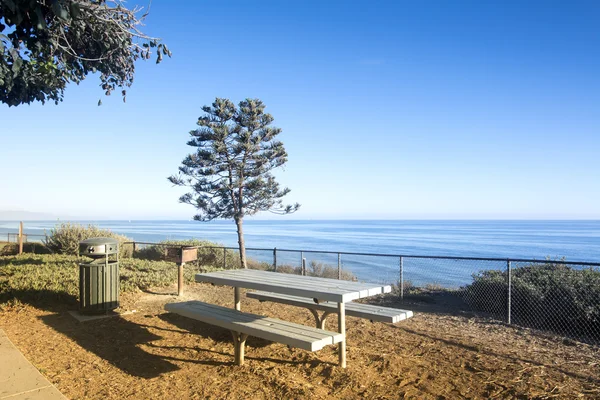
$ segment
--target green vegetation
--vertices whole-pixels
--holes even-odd
[[[50,250],[46,247],[44,243],[38,242],[27,242],[23,244],[23,253],[44,254],[51,254]],[[12,242],[0,242],[0,256],[7,255],[14,255],[18,254],[18,243]]]
[[[167,253],[167,248],[175,246],[183,246],[198,247],[198,259],[188,264],[196,266],[201,270],[207,268],[222,267],[226,266],[227,269],[239,268],[240,263],[239,258],[236,253],[230,250],[225,250],[225,264],[223,258],[223,249],[210,247],[222,247],[222,245],[208,241],[192,239],[186,240],[165,240],[156,245],[150,245],[137,250],[134,255],[135,258],[147,260],[165,260]]]
[[[25,254],[21,256],[0,256],[0,306],[24,302],[39,304],[50,304],[54,302],[75,302],[78,295],[79,285],[79,270],[78,263],[83,259],[75,256],[58,254],[42,255]],[[174,284],[177,280],[177,269],[174,263],[159,261],[138,260],[129,258],[120,260],[120,287],[122,292],[133,292],[154,287],[168,286]],[[195,268],[190,266],[184,269],[184,277],[186,282],[193,282]]]
[[[588,336],[587,335],[600,335],[600,271],[591,268],[577,269],[549,261],[543,264],[534,264],[512,269],[512,304],[511,313],[513,322],[523,325],[565,333]],[[508,286],[506,271],[486,270],[474,275],[472,283],[463,289],[465,298],[475,309],[492,313],[506,315]]]
[[[79,263],[86,258],[62,254],[25,254],[21,256],[0,256],[0,309],[24,303],[33,304],[37,306],[51,305],[56,303],[71,304],[76,303],[79,289]],[[132,292],[173,285],[177,280],[177,268],[173,262],[143,259],[125,258],[120,260],[120,288],[122,292]],[[337,277],[337,268],[312,262],[308,274],[312,276]],[[184,267],[184,278],[187,283],[194,282],[194,274],[198,272],[198,266],[190,263]],[[203,263],[201,270],[205,271],[218,270],[222,260],[222,251],[218,251],[221,257],[216,264]],[[266,270],[273,269],[270,264],[249,260],[249,267]],[[300,274],[300,267],[280,266],[278,272]],[[240,263],[235,254],[228,254],[228,260]],[[355,277],[346,271],[342,278],[351,280]],[[206,257],[210,257],[210,249],[206,249]]]
[[[123,244],[133,240],[125,236],[114,233],[109,230],[99,228],[93,225],[84,226],[79,224],[63,223],[54,227],[51,231],[46,244],[47,248],[53,253],[69,255],[78,255],[80,241],[90,238],[99,237],[108,237],[116,239],[120,241],[119,252],[120,258],[131,257],[132,247]]]
[[[288,214],[296,211],[300,205],[283,205],[282,199],[290,190],[286,188],[281,189],[271,172],[274,169],[283,166],[287,161],[287,155],[283,143],[275,139],[281,132],[280,128],[270,126],[274,119],[270,114],[264,112],[266,107],[260,99],[247,99],[240,102],[238,107],[228,99],[218,98],[210,105],[202,108],[205,114],[198,119],[197,124],[199,128],[190,132],[191,139],[186,143],[194,148],[194,152],[186,157],[179,168],[179,174],[168,178],[173,185],[189,187],[191,191],[180,197],[179,201],[194,206],[198,212],[193,219],[201,221],[208,221],[220,218],[234,220],[237,229],[240,261],[243,268],[247,268],[243,231],[243,218],[265,210],[277,214]]]
[[[149,60],[152,47],[157,49],[157,64],[166,55],[171,56],[171,52],[158,39],[147,36],[141,32],[140,27],[147,13],[138,17],[141,7],[128,9],[123,1],[89,0],[2,0],[0,4],[0,102],[13,106],[39,101],[53,101],[57,103],[62,100],[65,87],[70,82],[79,83],[89,75],[98,73],[102,90],[108,95],[119,88],[125,101],[126,89],[133,83],[136,60]]]

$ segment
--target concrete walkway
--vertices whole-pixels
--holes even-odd
[[[11,400],[46,400],[66,400],[66,397],[61,394],[22,354],[7,337],[3,330],[0,329],[0,400],[8,399]]]

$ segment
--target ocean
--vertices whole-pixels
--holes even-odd
[[[600,262],[600,221],[537,221],[475,220],[463,221],[437,220],[291,220],[283,218],[278,220],[245,220],[244,227],[246,246],[252,248],[280,249],[409,255],[543,259],[547,258],[574,261]],[[234,223],[230,221],[199,222],[195,221],[148,221],[76,221],[82,224],[93,224],[127,236],[137,241],[156,242],[167,239],[184,239],[195,238],[213,241],[231,247],[237,246],[237,236]],[[448,286],[458,286],[470,281],[471,275],[481,269],[503,267],[484,263],[462,262],[461,267],[444,260],[432,261],[406,258],[404,262],[404,274],[406,279],[421,283],[425,281]],[[341,264],[363,280],[397,281],[399,265],[398,257],[344,256]],[[51,230],[58,221],[26,221],[24,225],[26,234],[42,234]],[[337,255],[305,253],[308,264],[313,261],[337,265]],[[278,251],[278,264],[299,265],[300,253]],[[0,221],[0,238],[8,232],[15,233],[18,229],[18,221]],[[248,256],[263,261],[272,261],[271,251],[248,251]]]

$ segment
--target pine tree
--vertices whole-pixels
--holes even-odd
[[[228,99],[217,98],[212,105],[203,107],[204,115],[200,117],[197,123],[199,128],[190,132],[191,138],[187,144],[195,148],[195,152],[185,157],[180,167],[178,177],[174,175],[168,178],[173,185],[190,187],[191,191],[179,198],[180,202],[192,205],[198,210],[194,220],[208,221],[220,218],[234,220],[237,229],[241,266],[247,269],[243,230],[243,220],[245,216],[252,215],[262,211],[268,211],[278,214],[288,214],[296,211],[300,205],[283,205],[282,198],[291,191],[287,188],[281,189],[271,172],[275,168],[283,166],[287,161],[287,155],[283,143],[275,139],[281,132],[280,128],[272,127],[273,117],[265,111],[265,106],[260,99],[247,99],[240,102],[238,107]]]

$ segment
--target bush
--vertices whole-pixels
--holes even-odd
[[[28,303],[40,306],[61,304],[74,305],[79,294],[79,268],[78,264],[83,259],[75,256],[54,254],[48,255],[39,255],[27,254],[22,256],[0,256],[0,310],[5,305],[24,303]],[[161,287],[173,285],[177,282],[178,268],[172,263],[157,261],[140,260],[128,258],[120,260],[120,291],[125,292],[133,292],[154,287]],[[184,271],[184,278],[187,283],[194,282],[195,268],[185,266]]]
[[[93,225],[84,226],[79,224],[63,223],[54,227],[51,231],[46,243],[46,246],[53,252],[58,254],[73,255],[78,255],[79,247],[79,242],[86,239],[97,237],[109,237],[119,240],[119,254],[120,258],[131,257],[131,246],[125,246],[123,243],[133,241],[125,236],[114,233],[106,229],[101,229]]]
[[[223,246],[212,242],[195,239],[189,239],[187,240],[168,240],[162,241],[158,244],[154,245],[150,245],[141,249],[136,250],[135,257],[140,259],[157,261],[166,260],[167,254],[167,248],[172,247],[181,246],[198,247],[198,260],[186,264],[195,266],[199,269],[212,268],[223,268],[223,249],[210,247],[221,247]],[[240,262],[237,253],[231,250],[225,250],[225,256],[226,266],[228,269],[239,268]]]
[[[337,266],[333,266],[314,261],[311,261],[309,265],[309,269],[306,273],[310,276],[320,277],[334,279],[338,279],[338,270]],[[341,270],[341,279],[346,280],[353,281],[358,279],[349,271]]]
[[[511,311],[512,321],[530,327],[583,336],[594,336],[600,338],[600,271],[591,268],[579,269],[549,261],[543,264],[532,264],[512,270]],[[506,271],[483,271],[473,276],[473,282],[464,288],[465,299],[476,309],[506,316],[508,287]]]
[[[38,242],[27,242],[23,244],[23,253],[46,254],[50,254],[51,252],[45,245],[44,243]],[[0,256],[17,255],[19,246],[18,243],[10,242],[0,242]]]

